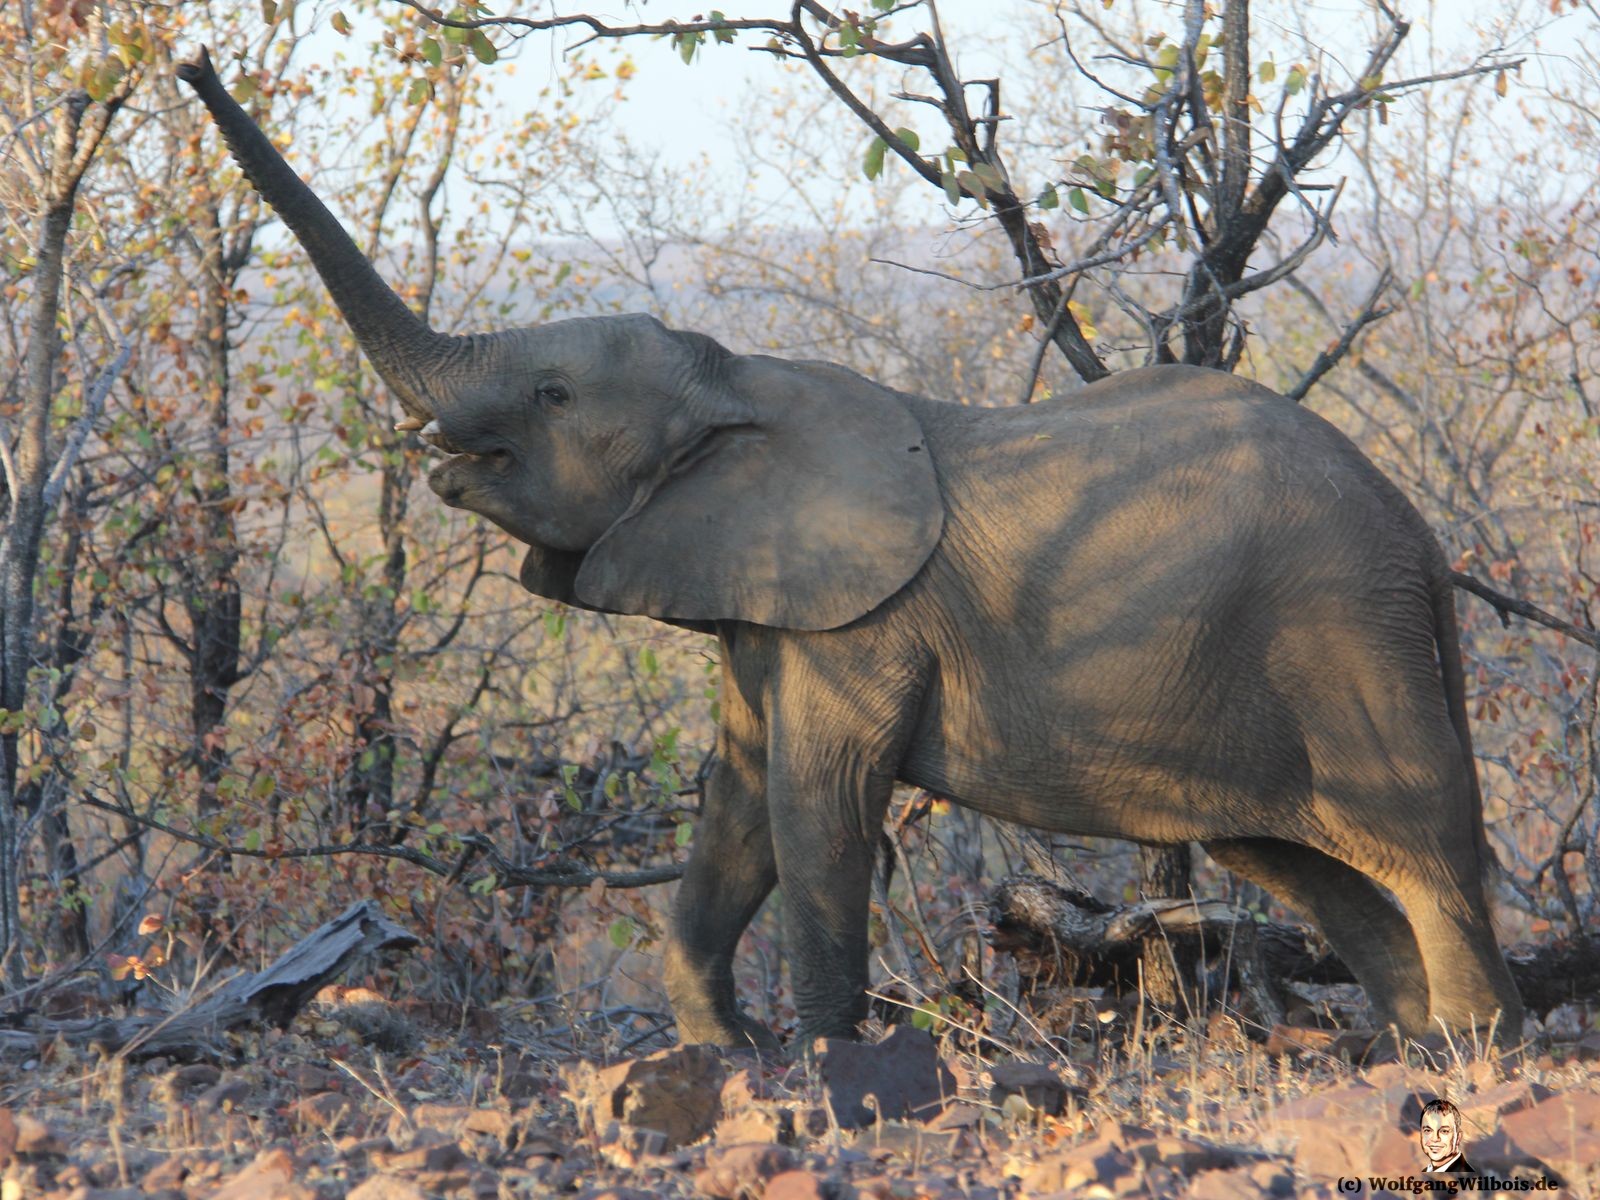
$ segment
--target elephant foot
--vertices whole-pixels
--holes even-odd
[[[782,1044],[771,1030],[739,1011],[728,1017],[690,1017],[680,1015],[677,1020],[680,1044],[709,1044],[730,1052],[753,1051],[761,1055],[783,1057],[784,1051]]]

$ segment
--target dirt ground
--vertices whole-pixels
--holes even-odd
[[[1228,1016],[1199,1031],[1143,1022],[1074,1041],[1006,1047],[898,1026],[861,1045],[820,1043],[813,1057],[793,1064],[668,1045],[660,1033],[624,1056],[562,1056],[504,1012],[394,1003],[369,989],[329,988],[286,1029],[233,1033],[210,1061],[132,1060],[58,1042],[0,1059],[0,1200],[333,1200],[574,1196],[583,1200],[694,1197],[761,1200],[1071,1197],[1237,1198],[1439,1192],[1451,1181],[1423,1175],[1416,1127],[1422,1103],[1444,1096],[1461,1109],[1466,1159],[1510,1190],[1542,1195],[1600,1196],[1600,1039],[1578,1011],[1553,1015],[1526,1051],[1510,1057],[1445,1042],[1406,1054],[1332,1034],[1307,1036],[1308,1048],[1249,1040]]]

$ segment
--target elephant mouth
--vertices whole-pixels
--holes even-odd
[[[412,417],[396,423],[395,428],[398,432],[415,432],[422,443],[432,451],[454,458],[473,459],[480,456],[467,453],[451,442],[445,434],[436,418],[424,422],[420,419]]]

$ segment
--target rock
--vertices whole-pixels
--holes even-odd
[[[1153,1130],[1112,1119],[1099,1121],[1095,1128],[1096,1137],[1105,1141],[1114,1146],[1125,1149],[1141,1144],[1153,1141],[1158,1135]]]
[[[273,1148],[262,1152],[255,1161],[228,1180],[211,1196],[210,1200],[316,1200],[316,1192],[298,1181],[302,1173],[295,1159],[283,1148]]]
[[[1573,1057],[1579,1062],[1595,1062],[1600,1061],[1600,1029],[1590,1029],[1580,1036],[1572,1047]]]
[[[1293,1149],[1296,1170],[1317,1177],[1359,1176],[1369,1170],[1407,1172],[1421,1169],[1416,1130],[1422,1106],[1436,1095],[1430,1089],[1418,1092],[1402,1083],[1379,1089],[1364,1082],[1354,1081],[1348,1085],[1315,1094],[1279,1106],[1264,1119],[1263,1129],[1277,1134],[1281,1145]]]
[[[389,1137],[397,1143],[405,1141],[410,1131],[433,1130],[442,1136],[438,1139],[430,1138],[425,1140],[455,1140],[470,1134],[486,1135],[506,1144],[513,1140],[516,1123],[508,1113],[498,1109],[481,1109],[463,1105],[419,1104],[410,1111],[409,1120],[396,1113],[391,1116],[388,1127]],[[410,1137],[415,1140],[416,1134],[411,1132]]]
[[[1463,1136],[1468,1139],[1493,1133],[1502,1116],[1522,1110],[1555,1095],[1551,1088],[1526,1080],[1515,1080],[1502,1083],[1454,1100],[1463,1115]]]
[[[308,1063],[299,1063],[287,1069],[281,1078],[295,1091],[302,1093],[317,1093],[327,1091],[343,1091],[350,1078],[343,1073]]]
[[[582,1062],[562,1070],[585,1132],[598,1135],[612,1122],[662,1133],[667,1150],[697,1140],[711,1131],[720,1115],[720,1094],[725,1081],[725,1067],[713,1047],[698,1045],[676,1047],[601,1069]]]
[[[794,1115],[789,1108],[768,1103],[749,1107],[722,1118],[715,1127],[714,1140],[722,1145],[735,1145],[745,1143],[790,1143],[794,1137]]]
[[[1292,1173],[1283,1165],[1269,1161],[1259,1161],[1247,1171],[1248,1177],[1262,1192],[1271,1197],[1286,1197],[1294,1195],[1295,1183]]]
[[[807,1170],[789,1170],[769,1179],[761,1200],[853,1200],[856,1194],[854,1189],[848,1183],[838,1180],[825,1178]]]
[[[1543,1166],[1555,1171],[1576,1194],[1584,1194],[1584,1187],[1600,1183],[1600,1177],[1590,1178],[1590,1173],[1600,1166],[1600,1093],[1572,1092],[1552,1096],[1502,1117],[1500,1132],[1467,1148],[1471,1161],[1481,1169],[1494,1168],[1503,1170],[1518,1166]]]
[[[1183,1200],[1256,1200],[1269,1194],[1256,1183],[1245,1170],[1207,1170],[1195,1175],[1181,1194]]]
[[[174,1155],[159,1162],[147,1172],[141,1180],[141,1188],[147,1193],[163,1190],[180,1188],[191,1171],[190,1162],[183,1157]]]
[[[1002,1106],[1009,1097],[1018,1096],[1032,1110],[1051,1116],[1059,1116],[1065,1111],[1069,1095],[1080,1100],[1087,1098],[1087,1091],[1069,1085],[1049,1066],[1033,1062],[1018,1061],[994,1064],[990,1069],[991,1085],[990,1102]]]
[[[1022,1176],[1022,1190],[1028,1195],[1061,1192],[1076,1192],[1095,1185],[1116,1192],[1121,1179],[1133,1177],[1137,1168],[1136,1160],[1129,1151],[1106,1136],[1098,1136],[1090,1141],[1043,1155]]]
[[[232,1111],[243,1107],[245,1101],[251,1097],[253,1088],[249,1081],[238,1075],[223,1077],[202,1092],[194,1103],[199,1111]]]
[[[46,1123],[28,1113],[14,1113],[13,1117],[14,1127],[13,1153],[18,1156],[45,1157],[64,1157],[68,1152],[66,1142]]]
[[[1136,1160],[1148,1166],[1159,1164],[1184,1175],[1190,1175],[1200,1171],[1231,1168],[1245,1161],[1248,1156],[1239,1151],[1204,1141],[1164,1135],[1131,1147],[1131,1152]]]
[[[744,1067],[728,1075],[721,1091],[721,1106],[724,1113],[733,1113],[774,1098],[774,1088],[757,1067]]]
[[[695,1184],[699,1191],[718,1200],[739,1200],[743,1197],[760,1195],[767,1181],[796,1167],[794,1155],[784,1147],[772,1144],[746,1144],[712,1148],[707,1154],[704,1169],[696,1175]]]
[[[577,1200],[659,1200],[660,1193],[631,1187],[619,1186],[586,1189],[578,1195]]]
[[[666,1149],[666,1135],[658,1130],[639,1128],[612,1121],[599,1136],[599,1150],[602,1157],[614,1166],[624,1170],[631,1170],[664,1153]]]
[[[899,1025],[882,1041],[872,1046],[824,1037],[815,1043],[815,1060],[828,1102],[842,1128],[860,1128],[878,1119],[931,1118],[957,1097],[956,1079],[939,1058],[934,1040],[928,1033],[908,1025]],[[868,1095],[874,1098],[870,1107],[866,1102]]]
[[[1304,1054],[1321,1054],[1333,1058],[1346,1058],[1357,1063],[1365,1058],[1377,1036],[1373,1031],[1340,1030],[1278,1024],[1270,1031],[1265,1047],[1267,1054],[1298,1056]]]
[[[332,1132],[353,1112],[353,1105],[349,1098],[333,1091],[303,1098],[293,1105],[291,1112],[306,1127],[324,1132]]]
[[[958,1101],[953,1103],[926,1124],[929,1129],[942,1132],[971,1129],[982,1125],[984,1113],[982,1109],[972,1104]]]
[[[153,1090],[155,1098],[164,1103],[181,1102],[195,1092],[213,1087],[221,1080],[222,1072],[217,1066],[207,1063],[195,1063],[169,1070],[157,1083]]]
[[[414,1181],[394,1175],[380,1174],[370,1177],[347,1194],[346,1200],[428,1200],[427,1193]]]
[[[445,1174],[457,1172],[471,1162],[454,1141],[436,1141],[409,1149],[386,1154],[376,1150],[369,1152],[369,1158],[381,1171],[393,1173],[416,1173]]]

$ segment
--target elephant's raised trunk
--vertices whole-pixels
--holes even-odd
[[[211,112],[243,174],[294,233],[312,261],[363,350],[413,418],[431,418],[437,405],[425,383],[429,367],[448,357],[453,338],[434,332],[382,279],[339,222],[282,157],[271,142],[227,92],[203,47],[193,61],[177,66],[177,76],[192,87]]]

